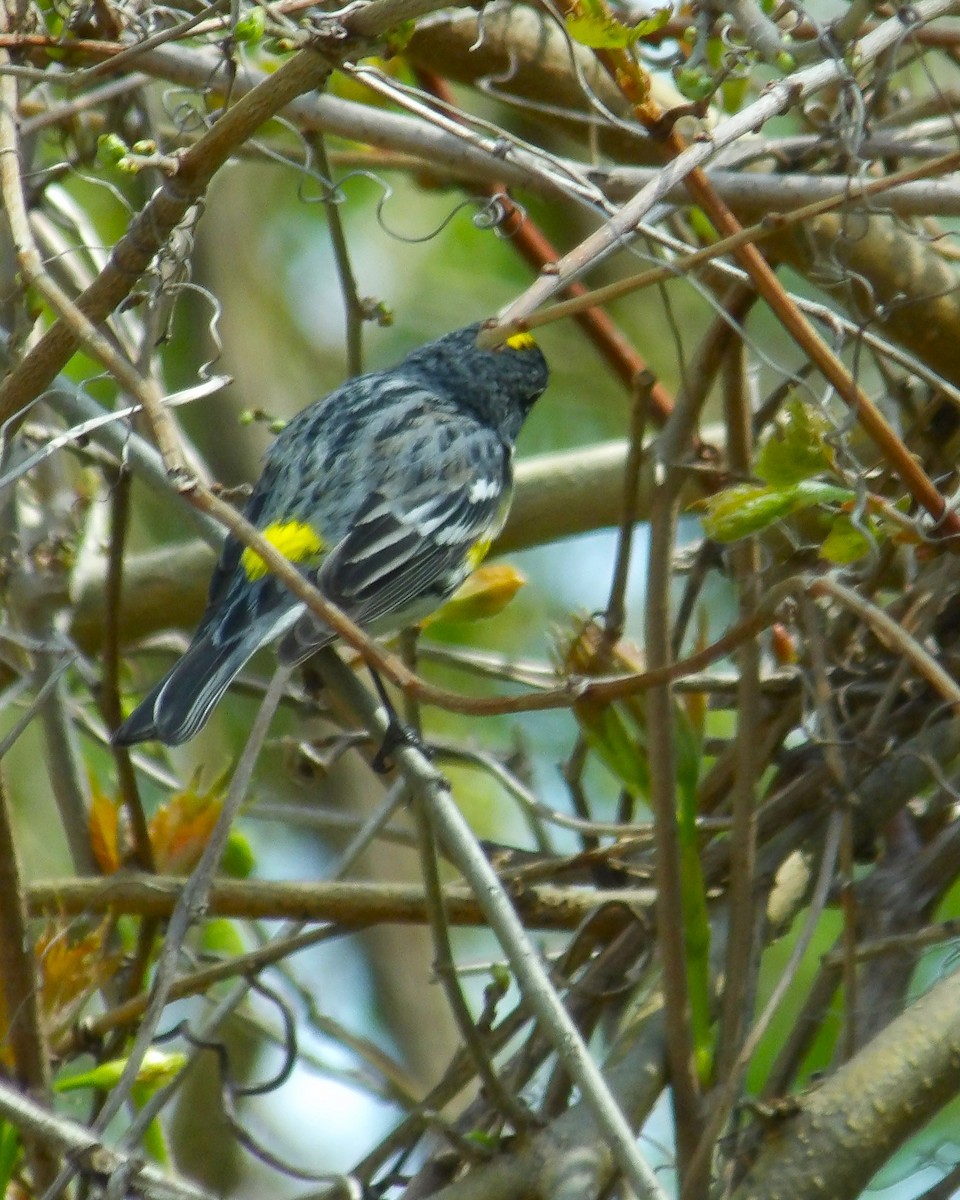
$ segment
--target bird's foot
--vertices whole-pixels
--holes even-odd
[[[433,753],[416,731],[402,723],[391,710],[390,719],[380,747],[371,764],[376,773],[386,774],[394,767],[392,756],[397,749],[404,748],[416,749],[429,759],[433,759]]]

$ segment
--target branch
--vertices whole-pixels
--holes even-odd
[[[382,923],[424,925],[427,920],[426,899],[421,884],[371,884],[359,882],[317,882],[293,883],[219,878],[212,885],[204,912],[207,917],[331,922],[346,930]],[[183,877],[126,873],[117,876],[39,881],[26,886],[26,903],[29,916],[66,917],[107,913],[169,918],[187,883]],[[651,901],[650,889],[590,890],[539,885],[526,887],[515,899],[516,910],[530,929],[574,930],[589,914],[598,936],[609,936],[628,918],[622,906],[646,908]],[[485,923],[483,914],[468,888],[451,883],[443,888],[444,910],[449,923],[474,927]]]
[[[0,1016],[3,1026],[3,1040],[9,1047],[17,1080],[37,1102],[48,1102],[50,1097],[50,1076],[49,1059],[40,1008],[41,991],[32,940],[28,933],[26,905],[6,788],[0,779]],[[56,1174],[56,1163],[45,1152],[37,1153],[32,1138],[27,1138],[27,1152],[34,1169],[34,1183],[41,1189],[47,1187]]]
[[[737,1200],[808,1200],[813,1190],[834,1200],[857,1200],[876,1172],[912,1134],[928,1122],[957,1092],[960,1057],[960,972],[954,972],[938,983],[848,1062],[812,1089],[797,1097],[797,1115],[777,1123],[776,1136],[768,1139],[755,1164],[733,1196]]]
[[[108,1187],[120,1185],[120,1195],[132,1194],[150,1200],[213,1200],[212,1194],[188,1181],[171,1175],[143,1162],[141,1152],[119,1153],[106,1145],[83,1125],[48,1111],[0,1079],[0,1116],[25,1135],[69,1156],[85,1177]]]
[[[727,120],[707,137],[687,147],[599,229],[559,263],[551,274],[538,280],[502,314],[502,323],[521,318],[538,309],[585,269],[595,267],[633,238],[640,223],[653,206],[664,198],[668,189],[685,180],[722,149],[759,128],[768,120],[793,108],[808,96],[825,87],[842,82],[846,71],[846,63],[830,60],[794,73],[787,80],[773,84],[758,100]],[[858,62],[870,62],[903,39],[903,24],[898,16],[887,21],[858,45]],[[920,0],[913,10],[918,20],[928,21],[956,11],[956,0]]]
[[[76,310],[90,325],[99,325],[125,299],[162,244],[204,192],[215,174],[256,130],[299,95],[322,85],[336,65],[351,55],[361,53],[370,39],[400,21],[433,10],[441,0],[374,0],[345,10],[341,21],[330,17],[310,48],[298,52],[219,117],[197,143],[179,156],[175,175],[167,178],[134,220],[125,236],[115,245],[108,265],[76,301]],[[61,317],[43,336],[0,385],[0,424],[21,413],[27,404],[48,387],[79,346],[76,329]]]
[[[560,1062],[575,1083],[627,1181],[642,1200],[662,1200],[664,1194],[654,1174],[639,1153],[635,1135],[555,989],[540,956],[529,939],[501,883],[454,802],[447,782],[418,748],[403,745],[393,753],[412,793],[429,811],[439,842],[456,867],[462,871],[507,959],[523,995]],[[388,726],[386,715],[331,649],[320,654],[324,679],[380,738],[386,735]]]

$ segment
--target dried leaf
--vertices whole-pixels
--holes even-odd
[[[222,809],[224,779],[219,777],[205,792],[198,791],[196,776],[190,787],[174,795],[166,802],[160,805],[149,823],[150,838],[158,871],[174,874],[187,874],[199,859]]]
[[[43,1013],[51,1024],[60,1024],[97,989],[115,974],[120,962],[120,955],[106,950],[106,938],[112,922],[106,918],[97,928],[80,937],[59,923],[49,923],[38,939],[35,950],[41,981],[41,1002]]]
[[[505,608],[527,581],[525,576],[510,564],[491,564],[477,568],[446,603],[422,622],[422,628],[441,623],[446,624],[470,622],[495,616]]]
[[[112,874],[121,868],[123,857],[121,847],[121,820],[120,805],[117,799],[107,796],[91,776],[90,785],[92,800],[89,818],[89,830],[92,850],[97,863],[104,874]]]

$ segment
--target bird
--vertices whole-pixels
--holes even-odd
[[[418,347],[393,367],[355,377],[292,417],[271,445],[243,513],[268,542],[286,556],[319,591],[365,630],[375,633],[411,625],[439,607],[478,565],[505,522],[511,499],[515,442],[526,417],[548,385],[546,358],[529,332],[518,332],[491,349],[476,345],[482,323],[475,323]],[[337,634],[278,581],[257,553],[228,535],[210,583],[207,608],[185,652],[113,733],[112,744],[122,747],[153,740],[172,746],[188,741],[202,728],[233,680],[259,648],[276,643],[279,663],[292,669],[334,640]]]

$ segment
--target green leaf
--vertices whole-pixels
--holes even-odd
[[[135,1083],[155,1089],[168,1083],[187,1065],[187,1055],[180,1053],[167,1053],[151,1048],[144,1056]],[[60,1093],[86,1088],[109,1089],[117,1085],[128,1059],[114,1059],[102,1063],[90,1070],[58,1079],[54,1085],[54,1090]]]
[[[792,511],[796,512],[819,505],[832,505],[852,503],[856,498],[855,492],[851,489],[820,480],[806,480],[798,483],[788,490],[793,496]]]
[[[845,565],[861,559],[871,552],[874,544],[861,528],[854,524],[846,514],[840,514],[832,524],[829,534],[820,547],[820,557],[836,565]]]
[[[709,958],[711,936],[705,886],[699,854],[699,844],[696,825],[697,809],[697,786],[702,758],[701,739],[684,708],[677,706],[674,724],[675,738],[678,810],[677,810],[686,965],[695,1057],[700,1078],[706,1080],[709,1076],[713,1059],[712,1022],[712,1007]]]
[[[497,1150],[501,1143],[501,1139],[495,1135],[482,1130],[473,1130],[467,1132],[464,1136],[465,1140],[471,1144],[478,1147],[482,1150],[492,1152]]]
[[[654,10],[650,15],[631,27],[635,39],[650,36],[666,26],[674,12],[672,6],[668,6]]]
[[[638,39],[656,32],[666,24],[671,14],[671,8],[658,9],[636,25],[628,26],[619,20],[607,7],[603,0],[576,0],[574,11],[566,18],[566,27],[573,40],[593,49],[622,49],[629,46]]]
[[[388,52],[392,55],[402,54],[409,43],[415,30],[415,21],[411,19],[402,21],[387,32],[386,41]]]
[[[116,166],[128,155],[129,149],[124,141],[115,133],[101,134],[98,139],[97,152],[99,161],[106,165]]]
[[[5,1121],[0,1123],[0,1196],[7,1196],[9,1188],[21,1151],[21,1142],[19,1133],[15,1126]]]
[[[684,921],[687,977],[691,1011],[691,1024],[695,1059],[699,1076],[704,1082],[711,1075],[713,1056],[712,1019],[712,999],[710,981],[710,929],[705,885],[696,845],[687,844],[681,839],[680,855],[681,889]]]
[[[162,1124],[159,1118],[155,1117],[146,1127],[143,1132],[140,1143],[142,1148],[151,1160],[162,1165],[170,1165],[170,1157]],[[157,1087],[149,1084],[135,1084],[131,1092],[131,1099],[139,1110],[150,1100]]]
[[[566,17],[566,24],[568,32],[574,41],[593,49],[611,49],[624,48],[630,44],[630,30],[613,16],[605,14],[601,16],[592,14]]]
[[[787,487],[740,485],[727,489],[701,503],[706,515],[702,519],[705,532],[716,541],[731,542],[758,532],[789,515],[817,505],[851,502],[856,497],[852,491],[823,481],[806,480]]]
[[[716,542],[731,542],[760,531],[791,513],[793,499],[791,491],[783,491],[760,485],[737,485],[721,492],[703,502],[703,507],[707,510],[702,521],[705,533]]]
[[[676,760],[677,792],[679,803],[679,818],[681,827],[690,842],[695,845],[697,840],[696,833],[697,789],[701,772],[702,752],[702,740],[687,711],[681,704],[675,704],[674,737]]]
[[[238,830],[230,830],[221,863],[221,869],[225,875],[235,879],[246,879],[251,875],[256,865],[256,858],[249,839]]]
[[[738,113],[746,101],[751,85],[751,81],[748,75],[738,75],[724,81],[721,87],[721,93],[723,109],[728,114],[734,114]]]
[[[574,710],[588,745],[628,792],[635,796],[645,796],[649,790],[649,779],[641,735],[637,732],[631,734],[620,711],[612,704],[602,708],[591,706],[588,712],[582,711],[583,706],[576,706]]]
[[[703,209],[698,206],[691,206],[687,215],[691,228],[701,243],[706,244],[714,243],[719,240],[719,235],[716,229]]]
[[[775,432],[766,442],[757,455],[754,473],[767,484],[782,487],[809,479],[833,468],[833,453],[826,439],[832,428],[820,413],[794,400],[787,407],[783,418],[778,424]]]
[[[708,71],[693,67],[682,67],[674,72],[674,80],[678,89],[687,100],[695,103],[709,98],[715,90],[715,81]]]
[[[257,43],[262,39],[265,29],[266,13],[264,9],[258,6],[252,9],[242,17],[237,20],[233,31],[234,39],[239,43]]]
[[[225,918],[217,918],[204,923],[202,938],[202,945],[205,952],[222,957],[235,957],[244,953],[247,948],[234,922]]]

